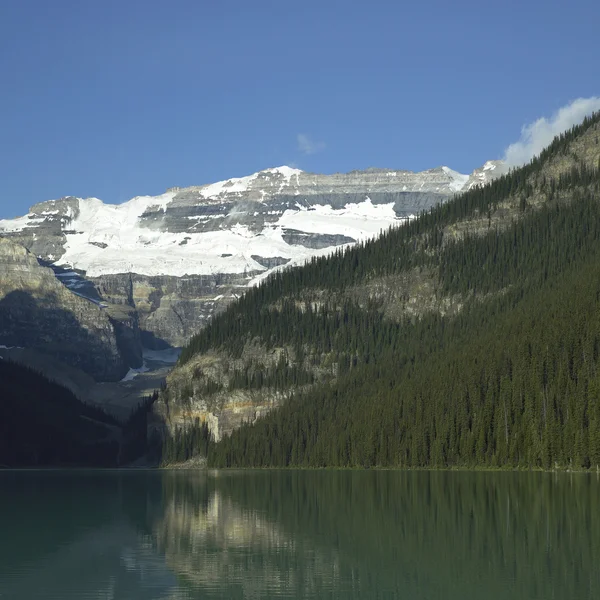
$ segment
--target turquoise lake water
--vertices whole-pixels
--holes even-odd
[[[31,600],[251,598],[256,599],[282,598],[448,600],[583,600],[600,598],[600,479],[594,474],[355,471],[258,471],[236,472],[148,471],[0,471],[0,600]]]

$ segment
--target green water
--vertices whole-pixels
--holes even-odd
[[[600,480],[588,474],[309,471],[189,472],[53,472],[0,472],[0,600],[30,600],[250,598],[341,598],[432,600],[600,599]]]

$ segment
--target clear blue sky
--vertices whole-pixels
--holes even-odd
[[[501,157],[507,144],[518,139],[522,125],[551,114],[574,98],[600,95],[600,2],[596,0],[536,0],[499,2],[465,1],[341,1],[79,0],[0,0],[0,218],[24,214],[34,202],[65,195],[96,196],[107,202],[121,202],[135,195],[161,193],[169,186],[207,183],[283,164],[325,173],[375,166],[419,170],[444,164],[467,173],[488,159]],[[308,143],[299,145],[298,134],[308,135]]]

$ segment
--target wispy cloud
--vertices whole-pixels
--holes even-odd
[[[520,139],[506,148],[504,159],[510,167],[523,165],[541,152],[553,139],[557,135],[569,129],[574,125],[582,121],[584,117],[600,109],[600,97],[578,98],[560,109],[549,119],[543,117],[528,125],[523,126]]]
[[[307,134],[299,133],[297,137],[298,150],[304,154],[307,155],[315,154],[324,150],[326,146],[324,142],[311,139]]]

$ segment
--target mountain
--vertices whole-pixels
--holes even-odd
[[[215,442],[208,446],[208,463],[214,466],[400,466],[404,467],[507,466],[515,468],[595,468],[600,462],[600,112],[561,136],[529,164],[480,187],[474,187],[402,226],[328,257],[315,258],[302,268],[277,273],[216,316],[184,349],[155,406],[154,424],[167,439],[165,461],[189,452],[194,434],[197,448],[207,445],[200,425],[206,422]]]
[[[119,321],[111,317],[100,303],[94,303],[77,295],[61,284],[51,269],[41,266],[33,255],[23,247],[7,239],[0,238],[0,343],[3,350],[15,349],[24,363],[34,360],[32,353],[48,356],[52,360],[58,360],[82,371],[101,381],[113,381],[121,379],[127,372],[130,366],[139,366],[141,357],[135,341],[134,323],[124,319]]]
[[[67,197],[34,205],[26,216],[0,221],[0,235],[22,245],[52,270],[65,286],[90,301],[123,308],[135,322],[136,333],[145,347],[159,350],[169,345],[181,346],[216,313],[258,281],[279,268],[301,264],[312,257],[330,253],[334,247],[363,241],[449,198],[464,189],[485,183],[505,171],[503,163],[493,160],[467,177],[444,166],[419,173],[372,168],[345,174],[317,175],[286,167],[268,169],[249,176],[206,185],[171,189],[157,197],[141,196],[120,205],[103,204],[99,199]]]

